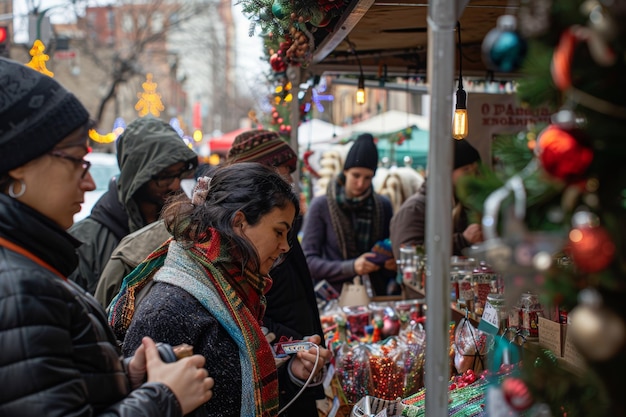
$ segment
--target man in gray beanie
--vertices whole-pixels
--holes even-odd
[[[131,122],[116,142],[118,164],[120,169],[119,177],[111,179],[108,191],[97,201],[88,217],[76,223],[69,231],[75,237],[83,242],[78,251],[80,260],[78,269],[69,277],[90,293],[94,294],[100,276],[114,249],[124,236],[158,220],[162,208],[167,198],[173,193],[180,192],[181,179],[192,177],[198,164],[197,155],[187,146],[179,135],[167,122],[151,117],[142,117]]]
[[[345,282],[351,282],[355,275],[367,276],[376,295],[387,295],[390,282],[395,275],[395,260],[391,259],[383,265],[374,262],[371,258],[376,258],[372,250],[376,243],[389,237],[389,223],[392,213],[392,206],[388,199],[375,193],[372,186],[372,182],[378,163],[378,152],[371,134],[362,134],[357,139],[349,151],[344,163],[344,169],[335,180],[329,183],[326,195],[315,197],[311,202],[304,220],[302,246],[312,278],[316,281],[326,280],[339,292]]]
[[[403,203],[391,220],[390,231],[393,253],[399,260],[400,248],[403,244],[410,245],[423,245],[425,240],[426,216],[426,182],[425,180],[420,189]],[[474,223],[469,224],[467,212],[460,204],[455,197],[455,206],[453,210],[453,233],[452,240],[453,246],[452,255],[463,255],[462,250],[471,245],[482,241],[482,233],[480,224]],[[480,156],[477,150],[466,140],[453,140],[454,153],[453,168],[451,179],[454,188],[460,178],[466,175],[474,175],[480,162]]]

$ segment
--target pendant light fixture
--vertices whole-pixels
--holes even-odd
[[[358,85],[356,95],[356,100],[357,104],[361,105],[365,104],[366,100],[366,94],[364,84],[364,76],[361,68],[361,72],[358,81]]]
[[[364,81],[364,75],[361,63],[358,54],[354,45],[350,40],[346,38],[351,50],[354,55],[356,60],[359,67],[359,75],[357,89],[355,98],[358,105],[362,105],[366,103],[366,95]]]
[[[460,140],[466,138],[468,134],[467,94],[463,88],[462,61],[462,48],[460,30],[460,22],[457,22],[458,45],[459,55],[459,66],[458,87],[456,93],[456,103],[452,127],[452,135],[454,139]]]

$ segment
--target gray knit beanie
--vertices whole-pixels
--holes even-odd
[[[77,98],[49,76],[40,73],[16,61],[0,58],[0,174],[3,174],[32,160],[48,152],[58,143],[81,126],[86,126],[89,120],[89,114]]]

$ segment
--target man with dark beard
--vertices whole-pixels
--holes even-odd
[[[120,240],[128,234],[156,221],[167,198],[174,193],[179,192],[181,180],[192,177],[198,162],[197,155],[187,146],[179,135],[167,122],[151,117],[142,117],[130,123],[116,142],[117,157],[120,170],[119,176],[111,180],[108,190],[95,205],[89,216],[73,225],[68,232],[83,243],[78,249],[79,266],[69,278],[93,295],[103,269]]]

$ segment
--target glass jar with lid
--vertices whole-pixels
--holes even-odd
[[[508,327],[508,312],[506,306],[506,302],[504,294],[495,293],[491,293],[487,295],[486,302],[490,304],[497,312],[499,327],[499,334],[502,334]]]
[[[519,312],[520,318],[519,322],[520,328],[527,337],[538,337],[538,327],[539,317],[543,317],[543,309],[539,301],[539,295],[528,292],[523,294],[520,299],[520,307]]]

